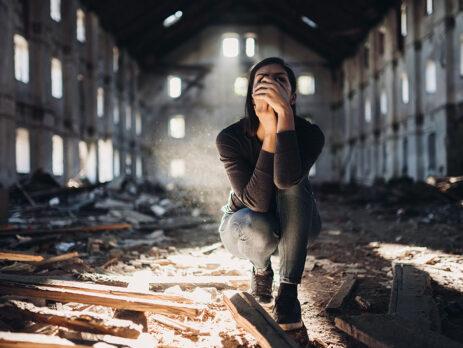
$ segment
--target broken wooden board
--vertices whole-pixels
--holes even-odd
[[[346,279],[343,283],[340,288],[330,300],[325,309],[326,312],[331,313],[339,312],[351,294],[354,289],[357,280],[355,275],[348,275]]]
[[[108,344],[108,347],[127,347],[134,348],[157,347],[158,343],[154,336],[150,334],[146,333],[141,333],[137,339],[124,338],[116,336],[108,335],[97,334],[85,332],[80,332],[68,330],[60,330],[58,333],[59,336],[70,340],[79,341],[92,346],[95,347],[95,343],[103,342]]]
[[[183,289],[192,289],[198,287],[214,287],[218,290],[229,289],[234,289],[244,287],[248,287],[249,280],[249,276],[213,276],[194,275],[190,276],[152,276],[149,281],[151,290],[163,290],[173,286],[178,285]],[[78,275],[80,280],[89,281],[101,284],[105,284],[119,286],[127,286],[132,278],[124,276],[114,276],[102,274],[90,273],[83,273]]]
[[[58,337],[41,334],[22,333],[6,332],[0,332],[0,347],[5,348],[60,348],[64,347],[83,348],[88,348],[88,346],[80,345],[74,343],[70,340]]]
[[[61,262],[66,261],[79,257],[79,253],[77,252],[69,252],[71,253],[59,254],[61,255],[52,256],[38,263],[37,262],[37,266],[42,267],[44,267],[53,263]]]
[[[127,230],[132,228],[132,225],[125,223],[120,223],[116,224],[108,224],[89,226],[82,226],[66,228],[46,229],[17,229],[13,230],[9,229],[0,229],[0,236],[9,236],[18,234],[23,235],[32,235],[55,234],[64,234],[93,232],[116,231]]]
[[[174,302],[137,298],[124,295],[116,295],[64,288],[37,285],[6,281],[0,282],[0,294],[20,296],[53,300],[59,302],[73,302],[97,305],[107,306],[112,308],[151,312],[163,314],[174,314],[195,317],[201,313],[205,306],[190,304],[183,304]]]
[[[0,281],[8,281],[34,285],[44,285],[50,287],[66,288],[78,290],[81,290],[103,294],[109,294],[123,296],[128,296],[134,298],[147,299],[165,301],[169,301],[181,303],[194,303],[191,299],[178,295],[159,293],[148,291],[147,292],[137,291],[123,287],[117,286],[112,286],[67,280],[45,276],[28,276],[16,274],[4,274],[0,273]]]
[[[369,347],[376,348],[433,348],[437,347],[456,348],[463,348],[463,345],[448,338],[436,332],[422,328],[405,319],[394,315],[386,314],[363,314],[359,316],[341,317],[335,317],[335,326]]]
[[[19,314],[23,319],[33,321],[39,323],[43,323],[55,325],[75,330],[93,333],[107,334],[117,336],[128,338],[138,338],[143,328],[129,320],[115,319],[91,312],[86,312],[63,310],[55,310],[45,307],[36,307],[34,304],[22,301],[10,300],[8,303],[0,308],[3,311],[11,312]]]
[[[39,262],[44,260],[44,257],[40,255],[29,254],[25,253],[14,252],[0,251],[0,261],[14,261],[35,262]]]
[[[432,297],[431,279],[427,273],[416,268],[412,265],[399,263],[394,266],[394,274],[388,313],[395,314],[424,328],[437,331],[440,331],[440,320],[437,306]]]
[[[282,330],[280,326],[276,323],[259,303],[248,293],[244,292],[240,293],[237,293],[229,297],[224,293],[223,300],[226,306],[230,311],[237,324],[254,336],[261,347],[265,348],[278,347],[290,347],[295,348],[299,345]]]

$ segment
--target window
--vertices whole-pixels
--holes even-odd
[[[255,46],[256,40],[254,34],[247,34],[247,36],[245,42],[245,52],[247,57],[254,57],[255,53]]]
[[[97,115],[98,117],[102,117],[104,114],[104,89],[101,87],[100,86],[97,90]]]
[[[64,172],[64,150],[63,139],[61,136],[57,135],[53,135],[52,138],[52,169],[53,175],[60,176],[62,176]]]
[[[130,130],[132,126],[132,110],[130,105],[126,105],[126,114],[125,112],[126,128],[128,130]]]
[[[88,148],[88,154],[86,170],[86,175],[89,180],[94,183],[96,182],[97,178],[97,150],[96,145],[95,143],[91,143]]]
[[[119,69],[119,49],[117,47],[113,47],[113,72],[117,72]]]
[[[15,76],[16,80],[26,83],[30,82],[29,81],[29,56],[28,43],[24,37],[15,33],[14,38],[14,56],[15,72]]]
[[[425,84],[426,88],[426,92],[430,93],[434,93],[436,90],[436,77],[437,79],[436,63],[432,60],[428,60],[426,64],[426,71],[425,76],[426,82]]]
[[[79,175],[82,176],[86,176],[87,171],[88,155],[88,149],[87,145],[85,141],[79,141]]]
[[[59,99],[62,98],[63,92],[62,70],[62,65],[60,60],[56,58],[52,58],[51,61],[51,92],[52,96]]]
[[[225,34],[225,36],[223,39],[222,44],[222,48],[223,56],[228,57],[237,57],[239,53],[239,37],[237,34],[233,33],[227,33],[229,34]]]
[[[29,131],[24,128],[16,128],[16,142],[15,146],[16,156],[16,172],[21,174],[25,174],[30,173],[30,144]]]
[[[136,130],[136,134],[139,135],[142,133],[142,117],[140,112],[138,112],[136,113],[135,126]]]
[[[136,160],[136,177],[141,178],[142,176],[142,168],[143,170],[142,164],[142,160],[140,156],[138,156]]]
[[[85,14],[83,10],[82,9],[78,9],[77,12],[77,23],[76,36],[78,41],[83,43],[86,39],[85,22]]]
[[[379,55],[383,55],[385,52],[385,41],[386,31],[384,27],[381,27],[378,32],[378,51]]]
[[[125,160],[125,171],[127,175],[131,175],[132,173],[132,158],[130,154],[127,154]]]
[[[119,103],[117,99],[118,98],[114,98],[113,109],[113,120],[114,124],[119,124],[120,118],[120,114]]]
[[[460,75],[463,76],[463,34],[460,34]]]
[[[176,98],[180,96],[181,94],[181,80],[179,77],[175,76],[168,76],[168,93],[171,98]]]
[[[61,0],[50,0],[50,16],[54,21],[59,22],[61,21]]]
[[[401,78],[401,83],[402,101],[405,105],[406,104],[409,102],[409,81],[407,73],[403,72],[402,71]]]
[[[402,1],[401,8],[400,24],[401,26],[401,35],[405,37],[407,34],[407,8],[405,3],[403,2]]]
[[[246,77],[238,77],[235,79],[234,86],[234,93],[240,96],[247,96],[248,80]]]
[[[436,135],[435,133],[431,133],[428,137],[428,169],[431,170],[435,170],[436,168]]]
[[[185,163],[183,159],[172,159],[170,163],[170,175],[173,177],[180,177],[184,176],[185,172]]]
[[[434,9],[433,2],[434,4],[433,0],[426,0],[426,15],[432,15]]]
[[[297,86],[298,84],[298,92],[303,95],[311,95],[315,93],[315,79],[313,75],[311,74],[306,74],[298,77]]]
[[[369,123],[370,123],[372,119],[372,115],[371,104],[370,100],[368,98],[365,100],[364,109],[364,117],[366,122]]]
[[[98,142],[98,163],[99,161],[98,170],[98,176],[100,182],[105,182],[113,180],[113,149],[112,140],[110,139],[105,140],[99,139]]]
[[[113,165],[113,169],[114,177],[118,177],[120,174],[120,155],[118,150],[114,150]]]
[[[387,98],[387,94],[385,90],[384,89],[381,91],[380,100],[380,111],[382,115],[386,115],[388,110],[388,104],[387,106],[388,101]]]
[[[183,115],[177,115],[173,117],[172,117],[169,122],[169,136],[173,137],[174,138],[183,138],[185,135],[185,120]]]

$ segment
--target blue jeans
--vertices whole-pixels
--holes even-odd
[[[321,222],[315,198],[308,178],[304,178],[300,183],[287,189],[276,189],[276,214],[270,212],[262,213],[253,211],[247,207],[234,212],[223,214],[219,228],[220,237],[226,249],[236,257],[250,260],[254,267],[258,270],[265,269],[270,263],[270,258],[277,250],[280,258],[280,281],[300,284],[307,254],[308,243],[317,237],[321,228]]]

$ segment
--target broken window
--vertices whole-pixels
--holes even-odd
[[[82,9],[78,9],[76,13],[77,20],[76,37],[78,41],[83,43],[86,39],[85,22],[85,14],[83,10]]]
[[[16,80],[26,83],[30,82],[29,81],[29,56],[28,43],[26,39],[22,36],[18,34],[14,34],[14,56],[15,72],[15,76]]]
[[[58,176],[62,176],[64,172],[64,150],[63,139],[61,136],[57,135],[53,135],[52,138],[52,171],[54,175]]]
[[[52,58],[51,61],[51,92],[52,96],[59,99],[62,98],[63,92],[62,70],[62,65],[60,60],[56,58]]]
[[[177,76],[168,76],[168,93],[171,98],[176,98],[180,96],[181,94],[181,79]]]
[[[50,16],[54,21],[59,22],[61,21],[61,0],[50,0]]]
[[[434,1],[432,0],[426,0],[426,7],[425,12],[426,10],[426,15],[432,15],[434,8]]]
[[[406,72],[402,72],[401,77],[401,87],[402,101],[405,105],[406,104],[409,102],[409,82],[408,75]]]
[[[119,49],[117,47],[113,47],[113,72],[117,72],[119,69]]]
[[[127,154],[125,160],[125,171],[127,175],[131,175],[132,173],[132,162],[131,155],[129,154]]]
[[[401,35],[404,37],[407,35],[407,7],[405,3],[403,2],[402,2],[400,10],[401,15],[400,16]]]
[[[185,163],[183,159],[172,159],[170,163],[170,175],[173,177],[180,177],[184,176],[185,172]]]
[[[126,106],[125,116],[126,126],[127,131],[128,130],[130,130],[132,126],[132,110],[130,105],[128,103]]]
[[[136,130],[136,134],[139,135],[142,133],[142,117],[140,112],[137,112],[136,114],[135,125]]]
[[[435,170],[436,168],[436,134],[434,133],[430,133],[428,137],[428,169],[431,170]]]
[[[16,172],[21,174],[25,174],[30,173],[30,144],[29,131],[24,128],[16,128],[16,143],[15,147],[16,155]]]
[[[168,131],[169,135],[170,136],[174,138],[183,138],[185,135],[185,120],[183,115],[177,115],[175,116],[170,118]]]
[[[101,87],[100,86],[97,90],[97,115],[98,117],[102,117],[104,114],[104,89]]]
[[[247,33],[249,34],[246,34],[245,47],[245,52],[247,57],[254,57],[255,53],[255,49],[256,41],[255,34],[251,33]]]
[[[238,34],[234,33],[225,33],[224,36],[222,43],[222,48],[223,56],[228,57],[237,57],[239,53],[239,38]]]
[[[364,117],[366,122],[369,123],[370,123],[372,119],[371,104],[370,100],[368,97],[365,101],[364,108]]]
[[[110,139],[102,140],[104,139],[98,139],[98,176],[100,182],[105,182],[113,180],[113,149],[112,140]]]
[[[142,160],[140,156],[137,156],[136,163],[136,177],[141,178],[142,176]]]
[[[89,149],[88,153],[87,164],[86,173],[88,178],[92,183],[96,182],[97,176],[97,152],[96,145],[95,143],[91,143],[88,148]]]
[[[235,79],[234,86],[234,93],[240,96],[247,96],[248,80],[246,77],[238,77]]]
[[[305,74],[298,77],[297,85],[298,87],[298,92],[303,95],[311,95],[315,93],[315,79],[313,75],[314,74]]]
[[[79,141],[79,176],[83,177],[87,176],[87,169],[88,153],[88,149],[87,145],[85,141]]]
[[[426,82],[425,84],[426,88],[426,92],[430,93],[434,93],[436,90],[436,84],[437,74],[436,63],[432,60],[428,60],[426,64],[426,69],[425,76]]]
[[[114,124],[119,124],[120,118],[119,102],[118,102],[117,98],[114,98],[113,111],[113,120]]]
[[[120,174],[120,154],[118,150],[114,150],[113,165],[113,172],[115,177],[118,177]]]
[[[381,92],[380,99],[380,111],[382,115],[386,115],[388,111],[388,105],[387,94],[384,88]]]

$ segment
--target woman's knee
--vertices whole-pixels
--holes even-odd
[[[278,225],[276,217],[270,213],[265,213],[255,212],[248,208],[244,208],[235,213],[237,216],[232,218],[230,222],[238,231],[238,237],[240,241],[250,244],[259,249],[271,248],[278,243]]]

